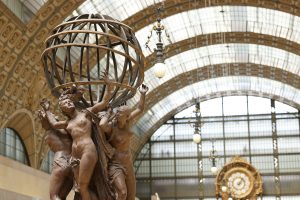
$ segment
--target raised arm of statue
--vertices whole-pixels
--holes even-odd
[[[45,114],[44,110],[38,110],[38,117],[40,118],[42,126],[42,128],[46,130],[46,131],[52,129],[52,128],[46,116],[46,112]]]
[[[106,73],[104,73],[103,79],[106,84],[106,90],[103,97],[102,101],[89,108],[88,108],[91,112],[96,113],[97,113],[103,110],[108,106],[111,95],[112,87],[113,87],[110,83],[109,85],[109,81]]]
[[[139,89],[140,94],[141,94],[139,103],[137,108],[131,112],[131,113],[128,120],[129,121],[131,122],[134,119],[144,111],[145,99],[146,94],[149,88],[146,85],[142,84],[142,85]]]
[[[50,150],[54,152],[54,157],[51,175],[50,176],[50,183],[49,187],[50,199],[53,200],[61,199],[65,199],[71,190],[73,185],[73,174],[71,169],[68,163],[69,157],[70,159],[72,141],[71,137],[67,134],[65,130],[60,129],[53,129],[49,121],[49,119],[56,121],[54,114],[48,111],[48,118],[45,110],[49,110],[50,102],[45,99],[40,103],[44,109],[38,110],[38,117],[40,118],[42,126],[46,131],[45,133],[43,142],[49,146]]]
[[[38,116],[40,119],[43,129],[47,130],[45,131],[54,130],[50,124],[48,119],[44,110],[38,110]],[[67,132],[65,130],[61,129],[57,129],[54,131],[57,131],[52,133],[54,133],[58,132],[60,134],[67,134]],[[52,118],[52,120],[56,120],[57,121],[55,116],[54,114],[50,112],[49,114],[49,118]]]
[[[57,121],[54,116],[54,114],[50,111],[49,110],[50,106],[50,102],[46,99],[43,99],[40,104],[43,109],[43,111],[44,111],[49,123],[52,128],[57,129],[64,129],[66,128],[68,123],[66,122],[68,121]]]

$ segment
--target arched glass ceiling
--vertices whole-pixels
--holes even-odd
[[[276,81],[268,79],[258,77],[244,76],[233,76],[229,77],[222,77],[199,82],[185,87],[173,93],[166,97],[156,104],[151,108],[151,112],[147,112],[143,115],[135,126],[140,134],[146,133],[149,129],[168,113],[186,102],[190,101],[191,99],[200,97],[220,92],[241,91],[254,91],[260,93],[269,94],[270,97],[275,96],[279,96],[292,102],[296,104],[300,104],[300,91],[292,87],[281,82]]]
[[[219,6],[217,7],[212,7],[202,8],[176,14],[162,20],[162,24],[166,27],[171,39],[173,43],[199,35],[212,33],[225,32],[251,32],[264,34],[284,38],[295,42],[300,43],[300,17],[279,11],[263,8],[244,6]],[[143,49],[143,51],[146,56],[152,53],[148,50],[146,50],[144,45],[147,41],[147,37],[152,29],[154,24],[151,24],[136,32],[136,35]],[[152,42],[152,47],[156,41],[153,39],[157,36],[153,35]],[[220,12],[222,10],[225,12]]]
[[[263,8],[244,6],[221,6],[217,7],[210,7],[192,10],[174,15],[163,19],[163,24],[167,27],[173,43],[198,35],[219,32],[252,32],[266,34],[283,38],[300,43],[300,17],[294,16],[290,14],[279,11]],[[235,54],[229,57],[227,62],[237,62],[237,60],[247,60],[248,56],[250,61],[253,60],[257,63],[280,67],[287,70],[298,74],[297,67],[299,70],[299,62],[294,62],[291,60],[299,60],[296,55],[285,51],[267,47],[255,50],[263,45],[251,45],[248,47],[230,48]],[[173,68],[180,63],[184,63],[186,59],[197,58],[192,60],[202,63],[210,62],[210,59],[214,59],[215,63],[220,63],[217,58],[208,57],[202,60],[198,57],[203,57],[201,52],[189,52],[176,59],[167,59],[166,63]],[[135,33],[143,49],[144,54],[149,55],[150,51],[146,50],[144,46],[152,26],[152,24]],[[147,85],[148,83],[151,89],[158,85],[158,80],[154,78],[152,70],[145,73]],[[222,45],[211,45],[210,52],[228,51],[223,48],[218,49]],[[169,69],[166,77],[163,81],[170,79],[170,76],[175,76]],[[258,51],[263,52],[260,56],[254,56]],[[223,57],[227,57],[228,54],[218,56],[220,60]],[[188,63],[189,67],[196,67],[192,63]],[[186,68],[186,64],[181,64],[179,67]],[[248,48],[251,55],[245,54]],[[207,43],[210,44],[210,39],[208,36]],[[152,80],[153,83],[147,82],[147,80]],[[102,62],[107,62],[105,57]],[[204,51],[205,47],[199,49]],[[223,9],[226,12],[219,12]],[[178,73],[175,68],[174,73]],[[223,38],[220,34],[220,40]],[[222,39],[226,42],[226,38]],[[243,51],[240,54],[239,50]]]
[[[2,0],[2,1],[19,19],[25,23],[27,23],[48,0],[13,0],[15,1],[9,0],[5,0],[7,1]]]
[[[149,92],[157,87],[182,73],[201,67],[225,63],[253,63],[282,69],[298,75],[300,75],[300,56],[277,48],[262,45],[250,44],[242,44],[234,43],[232,44],[221,44],[206,46],[176,54],[176,55],[165,60],[167,71],[165,77],[160,79],[156,78],[153,71],[155,69],[151,68],[145,72],[145,76],[144,83],[150,87]],[[133,105],[139,99],[138,94],[132,100]]]
[[[88,13],[98,13],[108,15],[118,20],[122,21],[126,19],[136,13],[155,3],[155,1],[153,0],[121,0],[89,0],[84,2],[81,6],[73,12],[73,16]],[[158,2],[157,0],[156,3]]]
[[[35,0],[25,1],[27,0],[23,1],[25,0],[19,2],[23,2],[24,6],[26,6],[32,13],[36,14],[37,12],[48,0]]]
[[[223,32],[252,32],[285,38],[292,41],[300,43],[300,17],[279,11],[264,8],[245,6],[220,6],[216,7],[209,7],[191,10],[186,12],[179,13],[163,19],[163,23],[167,28],[173,43],[189,38],[204,34]],[[142,47],[143,51],[146,56],[150,54],[150,51],[146,50],[144,46],[150,31],[154,25],[150,25],[136,32],[136,35]],[[109,6],[103,2],[103,13],[107,12],[104,7],[108,9]],[[220,40],[227,42],[225,37],[220,33]],[[279,54],[280,59],[284,57],[287,53]],[[119,6],[117,10],[119,10],[121,5],[123,6],[123,1],[118,3]],[[211,43],[209,36],[207,38],[207,44]],[[112,11],[108,13],[119,13],[119,11]],[[106,58],[103,58],[102,62],[106,62]],[[154,43],[155,39],[150,40]],[[187,58],[190,55],[185,54]],[[224,13],[219,11],[224,10]],[[219,50],[215,49],[212,52]]]

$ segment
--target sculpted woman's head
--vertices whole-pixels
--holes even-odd
[[[75,111],[75,107],[74,103],[71,99],[67,98],[63,99],[60,99],[59,102],[59,106],[61,110],[64,113],[62,114],[70,115]]]
[[[119,126],[124,127],[125,125],[128,121],[127,121],[132,111],[133,110],[129,107],[125,105],[124,105],[117,108],[116,113],[116,118]]]
[[[59,98],[59,106],[61,110],[63,113],[64,114],[69,116],[70,115],[75,111],[75,106],[74,102],[78,102],[82,96],[83,92],[82,88],[77,88],[76,84],[75,86],[74,84],[71,88],[67,88],[67,89],[63,91]]]

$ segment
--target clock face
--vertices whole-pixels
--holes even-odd
[[[245,160],[239,156],[235,156],[228,164],[226,164],[218,174],[216,178],[216,193],[217,197],[222,197],[222,199],[228,199],[230,195],[234,199],[243,199],[241,200],[250,199],[255,199],[258,195],[262,194],[262,180],[260,175],[256,169]]]
[[[251,192],[252,188],[251,189],[252,185],[250,181],[251,179],[248,174],[240,171],[238,172],[232,172],[228,178],[228,186],[230,190],[233,197],[240,198],[247,196],[248,193]]]

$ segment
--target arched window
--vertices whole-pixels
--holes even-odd
[[[145,145],[136,159],[135,163],[137,182],[137,196],[142,200],[147,199],[157,191],[161,199],[203,199],[208,200],[215,199],[215,176],[211,171],[213,164],[210,156],[214,146],[217,157],[215,165],[220,169],[235,155],[239,155],[250,162],[262,175],[265,189],[262,199],[275,199],[275,190],[270,189],[278,182],[280,183],[281,199],[299,199],[298,187],[292,187],[300,178],[299,172],[300,166],[300,116],[298,110],[275,100],[272,108],[272,99],[250,96],[229,96],[208,100],[200,103],[201,118],[200,131],[202,139],[198,145],[192,142],[196,120],[195,113],[196,107],[192,106],[175,115],[167,121],[156,131]],[[287,196],[286,195],[295,193],[295,197]],[[276,117],[272,121],[272,111]],[[276,179],[279,174],[280,179]]]
[[[0,131],[0,154],[4,156],[8,157],[15,160],[27,165],[30,165],[27,152],[24,144],[22,140],[16,131],[10,128],[5,128]]]
[[[54,157],[54,152],[53,152],[49,150],[47,154],[44,158],[41,166],[41,170],[47,173],[50,173],[52,168],[52,165]]]

